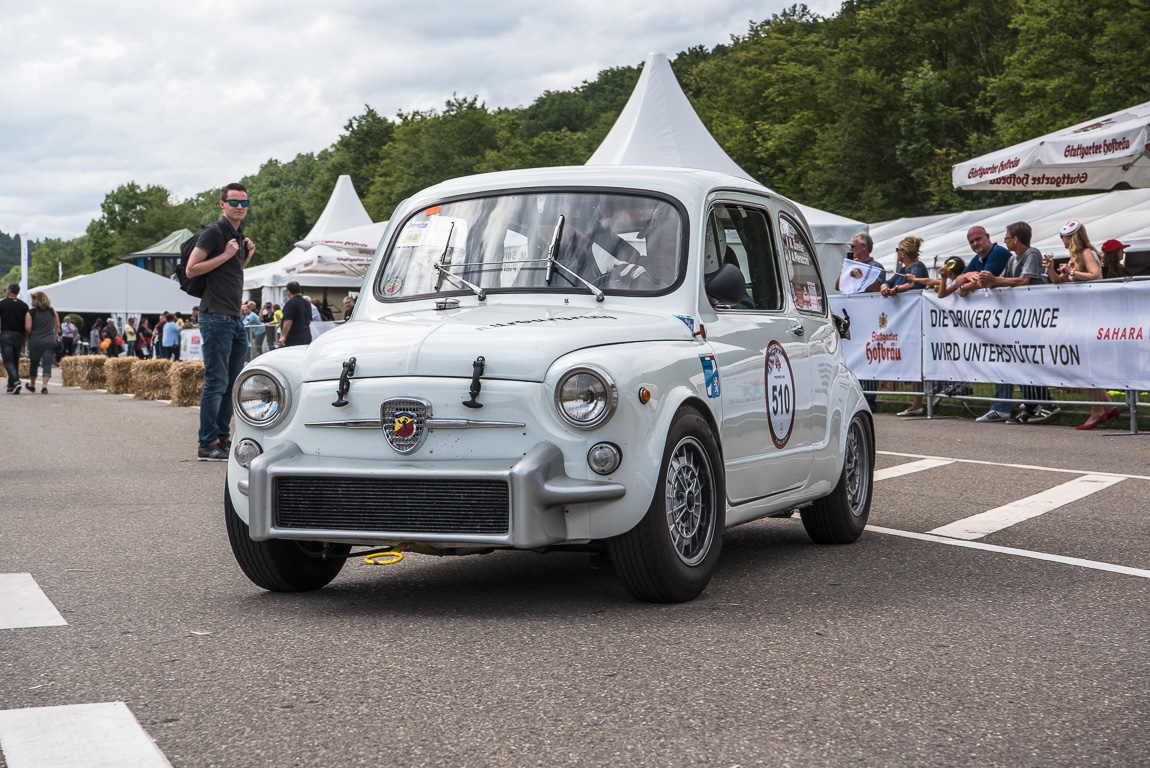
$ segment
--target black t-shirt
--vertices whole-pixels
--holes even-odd
[[[0,300],[0,332],[14,332],[25,333],[25,318],[29,311],[28,305],[19,298],[5,298]]]
[[[205,249],[208,259],[213,258],[223,253],[229,240],[239,239],[240,247],[235,256],[206,274],[207,284],[199,306],[200,312],[231,315],[237,317],[241,316],[241,302],[243,290],[243,266],[246,256],[246,247],[243,243],[243,233],[242,226],[238,232],[225,217],[221,217],[218,221],[204,229],[197,240],[197,247]]]
[[[299,294],[288,299],[283,310],[283,322],[291,319],[292,323],[285,340],[287,346],[308,344],[311,340],[310,322],[312,305]]]

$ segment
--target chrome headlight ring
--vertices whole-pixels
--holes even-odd
[[[560,377],[555,389],[555,405],[562,419],[569,425],[578,429],[587,430],[597,427],[609,420],[618,406],[618,389],[610,375],[598,367],[587,365],[572,367]]]
[[[235,382],[232,395],[235,414],[248,425],[260,429],[270,429],[280,424],[291,410],[292,404],[292,391],[285,377],[278,371],[269,367],[254,367],[250,366],[242,371]]]

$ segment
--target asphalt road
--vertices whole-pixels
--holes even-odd
[[[0,629],[0,715],[8,710],[123,701],[172,766],[1015,766],[1148,765],[1146,725],[1150,720],[1150,537],[1146,500],[1150,487],[1150,437],[1045,425],[1022,426],[876,417],[880,470],[937,456],[954,462],[876,482],[871,524],[881,530],[919,534],[1059,487],[1091,472],[1129,474],[1096,492],[962,546],[936,534],[917,539],[871,529],[853,546],[821,547],[810,544],[797,518],[760,521],[728,531],[717,575],[699,600],[669,607],[634,603],[619,586],[608,564],[585,554],[498,553],[450,560],[410,555],[399,565],[376,567],[352,560],[328,589],[304,595],[267,594],[249,583],[234,563],[222,524],[223,465],[194,461],[197,410],[54,386],[50,395],[7,396],[0,403],[5,440],[1,465],[0,574],[29,573],[68,625]],[[1079,559],[1071,562],[1026,557],[1013,550]]]

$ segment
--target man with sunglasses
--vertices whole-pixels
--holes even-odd
[[[245,362],[248,348],[247,334],[241,319],[241,303],[243,288],[243,269],[253,256],[255,247],[251,239],[244,237],[242,226],[249,204],[246,188],[240,183],[230,183],[221,190],[220,205],[223,216],[201,233],[189,258],[186,272],[188,277],[206,276],[206,287],[199,305],[199,323],[205,371],[201,401],[197,459],[208,461],[226,461],[230,450],[230,428],[233,411],[231,396],[233,385]]]

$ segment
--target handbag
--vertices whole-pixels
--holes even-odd
[[[64,346],[62,337],[56,336],[56,342],[55,349],[58,354],[64,351]]]

